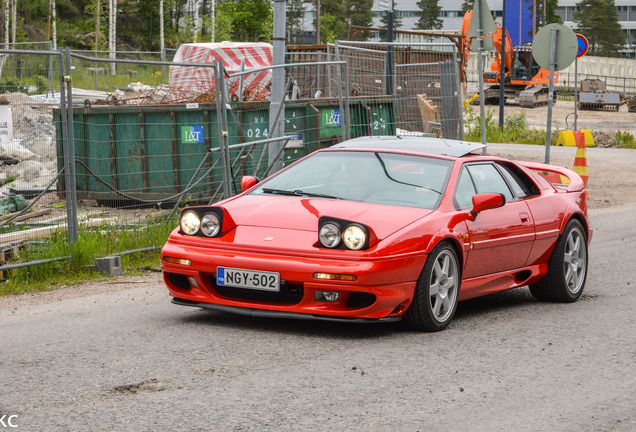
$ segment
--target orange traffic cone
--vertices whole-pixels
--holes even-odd
[[[577,173],[581,177],[583,181],[585,186],[587,186],[588,176],[588,171],[586,153],[585,136],[583,132],[575,131],[574,135],[577,146],[577,150],[574,162],[573,171]]]

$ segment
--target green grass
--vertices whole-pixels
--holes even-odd
[[[95,81],[93,72],[87,68],[102,68],[97,77],[98,90],[113,92],[117,88],[126,89],[129,84],[139,82],[147,85],[154,86],[161,84],[161,66],[138,63],[123,63],[117,64],[116,76],[110,77],[110,64],[105,62],[89,62],[84,60],[73,58],[72,63],[73,69],[71,74],[73,87],[93,89]],[[0,86],[3,92],[17,92],[31,94],[41,94],[47,92],[49,84],[48,73],[49,61],[48,57],[35,55],[31,56],[16,54],[10,56],[3,70]],[[119,58],[129,59],[142,62],[146,60],[159,61],[158,56],[146,55],[119,54]],[[52,76],[52,84],[57,92],[60,85],[59,79],[58,59],[54,57]],[[167,85],[168,81],[169,66],[163,68],[165,73],[163,82]],[[81,53],[89,57],[93,57],[93,53]],[[106,55],[100,54],[103,59]],[[18,62],[22,65],[19,69]]]
[[[636,149],[636,139],[633,134],[629,132],[617,131],[613,137],[610,141],[609,144],[614,147],[619,147],[627,149]]]
[[[494,113],[492,109],[487,109],[485,121],[486,127],[486,138],[488,143],[513,143],[543,145],[545,144],[545,131],[529,127],[526,122],[525,113],[522,112],[517,114],[509,115],[504,119],[504,126],[502,130],[498,123],[493,120]],[[465,119],[464,123],[466,128],[465,135],[465,139],[469,141],[481,142],[481,123],[479,115],[474,108],[469,106],[465,111]],[[553,133],[551,141],[554,146],[558,133]]]
[[[71,248],[68,244],[67,233],[61,230],[49,238],[20,252],[20,263],[62,257],[70,255],[72,259],[5,271],[6,280],[0,283],[0,295],[16,295],[28,292],[52,290],[59,285],[72,285],[91,280],[108,278],[94,269],[95,259],[115,254],[122,251],[158,246],[156,250],[131,254],[122,256],[122,267],[125,273],[133,274],[143,267],[160,268],[160,249],[177,222],[173,219],[169,221],[161,221],[150,224],[124,227],[107,225],[89,228],[80,228],[77,242]]]

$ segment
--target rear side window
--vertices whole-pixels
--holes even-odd
[[[515,165],[503,163],[496,164],[501,168],[501,172],[512,189],[517,198],[521,199],[537,195],[539,194],[539,190],[535,183],[521,170],[517,167]]]
[[[503,194],[507,202],[512,200],[513,196],[509,187],[497,168],[493,164],[487,163],[489,164],[480,164],[468,165],[467,168],[473,181],[477,193],[498,193]]]

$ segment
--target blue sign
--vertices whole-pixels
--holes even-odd
[[[578,43],[578,48],[576,56],[578,58],[584,56],[587,52],[589,47],[589,43],[586,37],[580,34],[576,34],[577,39]]]
[[[533,36],[533,0],[520,0],[518,1],[508,1],[506,4],[506,28],[511,39],[512,46],[514,47],[523,45],[527,42],[532,42]]]
[[[204,143],[204,126],[181,126],[181,133],[182,143],[185,144]]]
[[[304,146],[303,135],[302,133],[285,133],[285,136],[292,138],[286,143],[286,148],[303,148]]]

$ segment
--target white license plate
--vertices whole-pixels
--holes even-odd
[[[267,291],[280,292],[280,277],[279,273],[248,270],[232,268],[217,267],[217,283],[218,285],[235,287]]]

